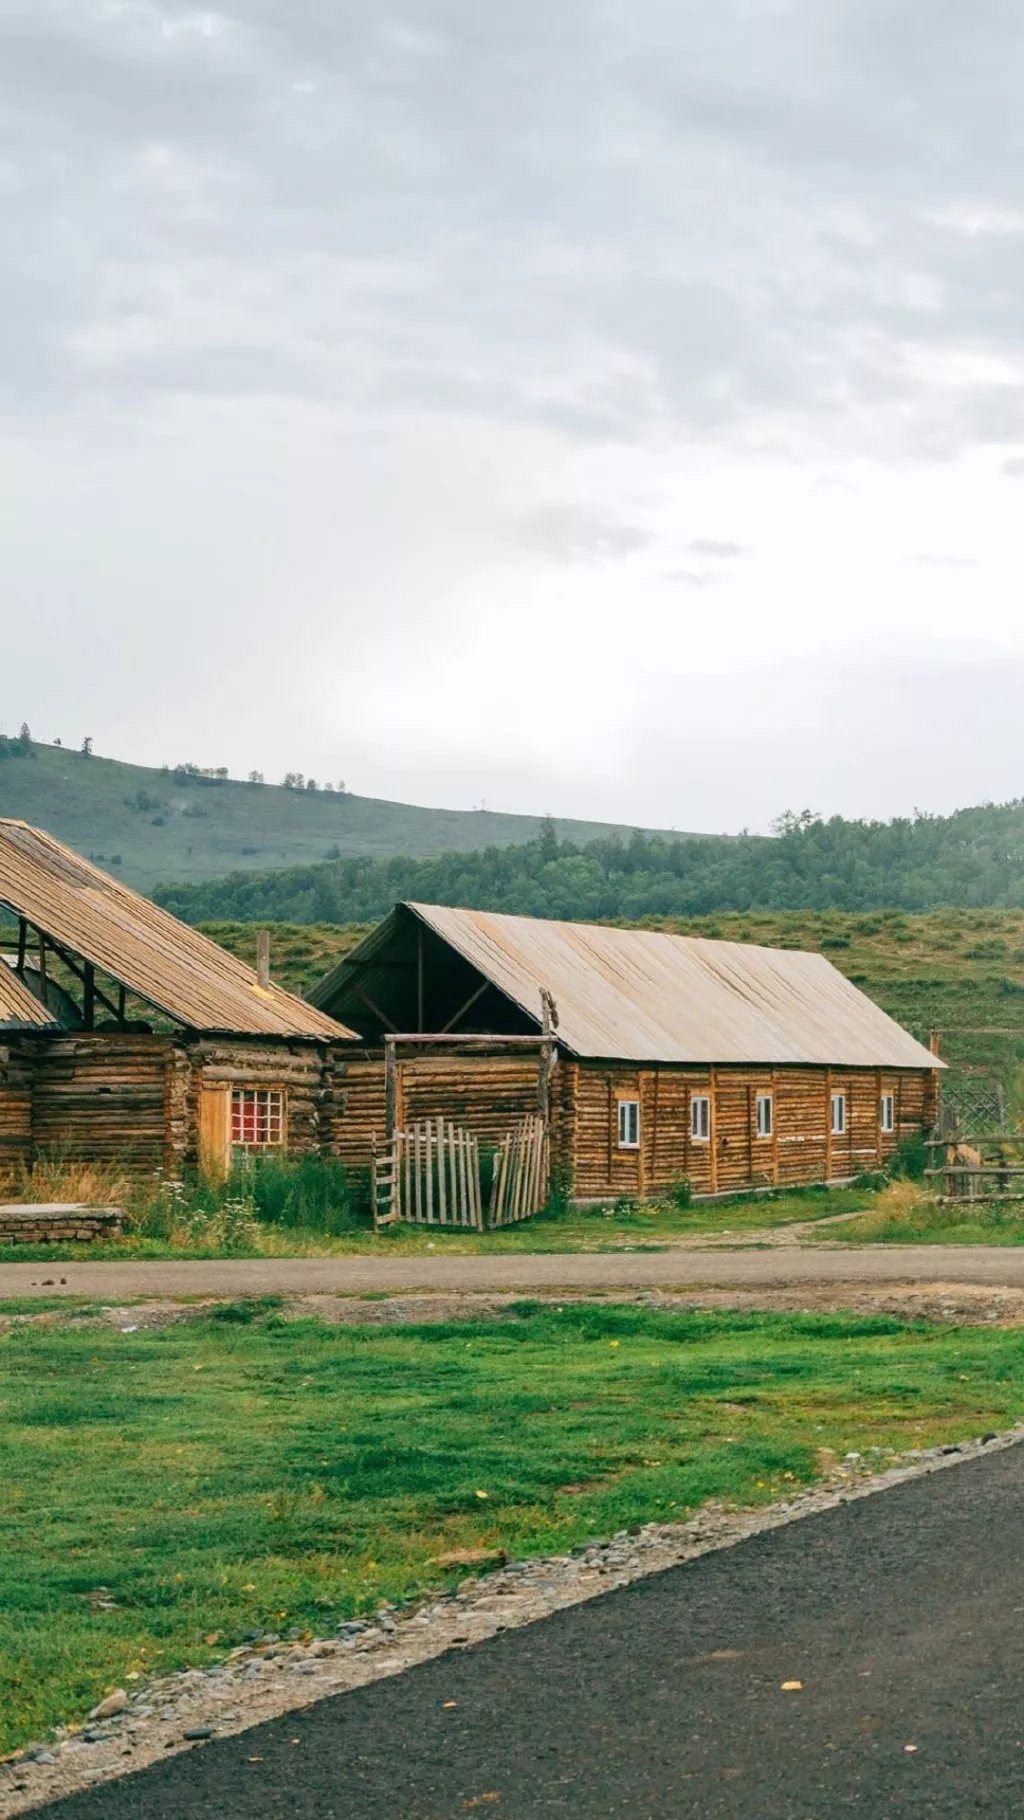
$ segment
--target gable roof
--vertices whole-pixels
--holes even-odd
[[[51,1012],[46,1009],[21,980],[9,965],[3,963],[4,957],[0,956],[0,1029],[31,1027],[51,1028],[59,1025],[58,1021]]]
[[[20,821],[0,819],[0,901],[73,954],[81,957],[184,1026],[199,1031],[328,1039],[351,1037],[353,1033],[296,996],[275,985],[262,987],[254,970],[46,834]]]
[[[577,1056],[638,1062],[800,1064],[859,1067],[936,1068],[943,1064],[864,995],[820,954],[699,938],[417,904],[405,906],[540,1025],[542,1017],[541,988],[551,992],[558,1012],[558,1043]],[[344,963],[316,989],[317,1003],[331,1002],[330,982],[344,977]],[[380,929],[346,959],[353,962],[384,935]]]

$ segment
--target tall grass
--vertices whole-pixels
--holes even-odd
[[[53,1153],[18,1171],[8,1198],[22,1203],[61,1203],[122,1208],[127,1234],[162,1241],[173,1247],[211,1246],[229,1251],[258,1250],[261,1227],[305,1232],[327,1237],[353,1231],[368,1222],[368,1192],[360,1171],[350,1172],[338,1159],[310,1154],[272,1156],[265,1153],[235,1164],[225,1181],[216,1182],[193,1169],[176,1178],[133,1172],[127,1163],[87,1163]]]

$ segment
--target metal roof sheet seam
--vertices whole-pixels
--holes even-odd
[[[686,1063],[760,1063],[863,1067],[941,1068],[943,1064],[819,954],[807,951],[772,949],[650,930],[629,930],[411,903],[406,907],[532,1017],[542,1020],[541,988],[551,991],[558,1007],[560,1043],[581,1057]]]
[[[184,924],[45,833],[19,821],[0,819],[0,901],[71,953],[78,955],[184,1026],[201,1031],[328,1040],[351,1037],[354,1033],[281,986],[262,987],[254,970],[196,930]]]

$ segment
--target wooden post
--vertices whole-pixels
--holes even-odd
[[[83,999],[83,1022],[86,1030],[93,1030],[95,1021],[95,970],[92,963],[86,962],[84,966]]]
[[[48,985],[46,961],[46,938],[41,929],[38,933],[38,946],[40,981],[40,998],[43,1006],[48,1008]]]
[[[418,933],[417,964],[417,1033],[423,1033],[425,1028],[424,1019],[424,932],[421,924]]]
[[[24,976],[25,966],[28,926],[26,920],[22,916],[19,921],[17,972]]]
[[[653,1098],[650,1166],[649,1178],[656,1189],[659,1185],[658,1158],[657,1153],[660,1101],[660,1088],[661,1070],[659,1066],[654,1072],[654,1094]]]
[[[709,1154],[710,1193],[716,1193],[718,1186],[717,1126],[716,1088],[717,1084],[715,1068],[710,1068],[709,1073]]]
[[[385,1039],[385,1116],[386,1136],[389,1141],[393,1138],[396,1128],[396,1103],[397,1069],[396,1046],[393,1040],[386,1034]]]
[[[266,991],[270,988],[270,938],[269,931],[260,928],[257,932],[257,976],[260,987]]]
[[[613,1146],[617,1140],[617,1133],[613,1131],[613,1121],[616,1114],[616,1106],[610,1072],[607,1078],[607,1182],[609,1190],[613,1187]]]
[[[825,1083],[825,1132],[826,1158],[825,1177],[826,1181],[831,1180],[832,1172],[832,1075],[831,1070],[826,1070]]]
[[[772,1108],[772,1175],[773,1185],[777,1186],[779,1178],[778,1126],[778,1116],[779,1110],[777,1084],[777,1071],[773,1069],[771,1080]]]
[[[119,986],[117,1015],[119,1024],[124,1028],[126,1021],[126,988],[122,985]]]

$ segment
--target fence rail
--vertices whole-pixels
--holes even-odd
[[[947,1203],[970,1203],[982,1200],[1017,1200],[1023,1198],[1020,1190],[1024,1169],[1024,1134],[988,1133],[979,1135],[942,1138],[927,1141],[926,1147],[931,1160],[924,1172],[926,1178],[939,1186],[938,1198]],[[935,1160],[938,1152],[944,1154],[941,1162]]]

